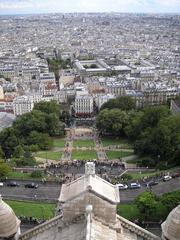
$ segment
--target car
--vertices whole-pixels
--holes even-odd
[[[7,186],[12,187],[16,187],[20,186],[20,184],[14,181],[11,181],[7,183]]]
[[[119,184],[121,183],[115,185],[120,189],[118,190],[124,190],[128,189],[128,186],[125,184]]]
[[[129,186],[130,189],[136,189],[141,188],[141,187],[140,183],[131,183]]]
[[[172,178],[176,178],[180,177],[180,172],[175,172],[177,173],[173,173],[172,176],[171,174]]]
[[[37,189],[38,188],[38,184],[36,184],[32,182],[33,183],[29,183],[25,184],[25,188],[33,188]]]
[[[151,181],[147,183],[146,186],[149,187],[159,184],[158,183],[157,181]]]
[[[173,178],[169,175],[167,175],[163,177],[163,181],[169,181]]]
[[[0,187],[3,187],[4,185],[4,183],[2,182],[0,182]]]

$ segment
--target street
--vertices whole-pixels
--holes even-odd
[[[39,184],[39,185],[38,189],[29,189],[24,187],[24,185],[23,181],[19,181],[20,185],[19,187],[7,187],[5,184],[4,186],[0,188],[0,192],[2,196],[2,197],[10,199],[24,200],[41,201],[56,201],[58,198],[60,193],[61,185],[57,183],[53,183]],[[157,185],[152,187],[152,191],[156,193],[158,195],[160,195],[164,193],[173,191],[178,190],[180,189],[180,179],[176,178],[168,182],[161,182]],[[120,193],[120,199],[122,203],[127,202],[131,202],[141,193],[143,192],[148,188],[144,187],[139,188],[141,189],[125,190],[121,190]]]

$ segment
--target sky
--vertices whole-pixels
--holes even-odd
[[[26,13],[24,14],[33,13],[41,13],[62,12],[62,13],[69,12],[109,12],[113,11],[118,12],[125,12],[148,13],[180,13],[180,0],[0,0],[0,15],[7,14],[19,14]]]

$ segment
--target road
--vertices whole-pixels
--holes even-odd
[[[43,184],[39,184],[39,187],[36,189],[25,188],[24,185],[24,184],[26,184],[21,181],[16,181],[21,184],[20,185],[19,187],[7,187],[5,184],[4,186],[0,188],[0,193],[2,196],[2,197],[10,199],[27,200],[31,200],[36,201],[34,200],[45,201],[54,201],[58,199],[60,193],[61,185],[57,184],[47,184],[49,183]]]
[[[176,178],[177,179],[172,179],[171,181],[167,182],[159,182],[159,184],[154,186],[152,186],[152,191],[158,195],[162,195],[161,194],[177,190],[180,190],[180,179]],[[139,194],[143,192],[148,188],[145,187],[143,187],[139,189],[129,190],[121,190],[120,193],[120,198],[121,202],[132,202]]]
[[[48,183],[44,184],[40,184],[38,189],[29,189],[25,188],[23,183],[22,181],[18,183],[22,184],[18,187],[7,187],[5,184],[4,186],[0,188],[0,194],[5,198],[19,199],[26,200],[31,200],[35,201],[36,200],[43,201],[47,200],[50,201],[54,201],[58,199],[60,193],[61,185],[57,183],[51,184]],[[152,187],[152,191],[153,191],[158,195],[164,193],[173,191],[178,190],[180,189],[180,179],[176,178],[168,182],[161,182],[157,185]],[[143,187],[139,189],[129,190],[121,190],[120,193],[120,199],[122,203],[125,202],[132,202],[136,196],[145,191],[146,189],[147,188]]]

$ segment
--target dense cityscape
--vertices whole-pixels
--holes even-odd
[[[166,14],[124,13],[112,12],[110,13],[67,13],[0,15],[0,195],[0,240],[11,239],[54,240],[58,239],[69,240],[180,240],[180,99],[180,15],[171,13]]]

